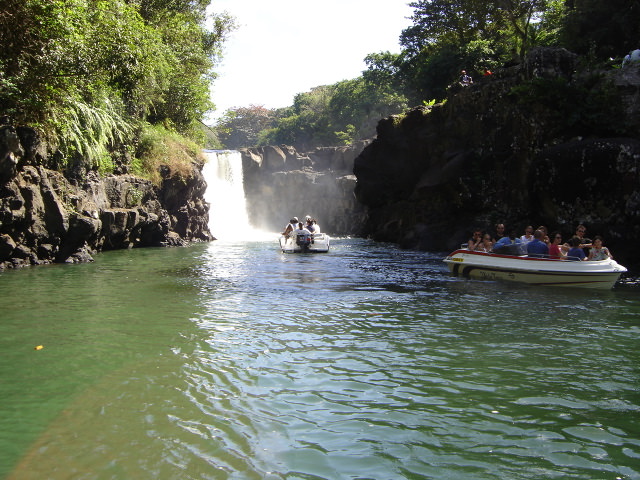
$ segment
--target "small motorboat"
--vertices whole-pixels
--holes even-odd
[[[627,269],[612,259],[596,261],[576,261],[556,259],[541,257],[508,255],[470,251],[466,249],[458,249],[451,253],[443,260],[453,275],[467,278],[485,280],[503,280],[538,285],[580,287],[604,289],[611,289],[619,278]]]
[[[283,253],[325,253],[329,251],[330,241],[329,235],[322,233],[318,233],[314,234],[304,234],[285,236],[281,236],[279,240],[280,246]]]

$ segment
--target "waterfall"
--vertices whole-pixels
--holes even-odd
[[[245,237],[249,228],[249,223],[244,192],[242,162],[240,152],[231,150],[205,150],[204,153],[208,160],[201,171],[207,183],[207,189],[204,197],[206,201],[210,203],[209,218],[209,228],[213,236],[221,240],[237,240]]]

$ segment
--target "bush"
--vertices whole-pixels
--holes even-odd
[[[201,167],[205,160],[199,145],[176,132],[162,126],[146,124],[141,133],[139,145],[136,154],[136,158],[132,163],[132,170],[134,174],[150,180],[158,186],[164,178],[171,178],[176,176],[185,181],[192,176],[194,163]]]

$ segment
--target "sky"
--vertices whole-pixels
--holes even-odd
[[[223,48],[224,57],[215,70],[218,75],[211,90],[216,110],[210,117],[213,122],[229,108],[261,105],[269,109],[290,106],[296,94],[306,92],[315,87],[358,77],[367,68],[363,60],[367,54],[385,51],[400,53],[399,37],[403,29],[411,25],[409,18],[412,12],[406,0],[213,0],[209,10],[215,13],[226,12],[235,17],[238,28],[231,33]]]

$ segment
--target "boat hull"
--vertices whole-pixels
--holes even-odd
[[[453,252],[444,259],[451,273],[455,276],[481,280],[492,280],[518,282],[536,285],[559,286],[605,289],[611,289],[622,274],[627,269],[611,259],[599,261],[568,261],[555,259],[520,256],[512,256],[470,251],[461,249]]]
[[[323,233],[313,234],[311,236],[310,242],[300,245],[296,242],[296,238],[292,236],[289,237],[281,236],[279,240],[280,247],[283,253],[328,253],[330,246],[330,236]]]

